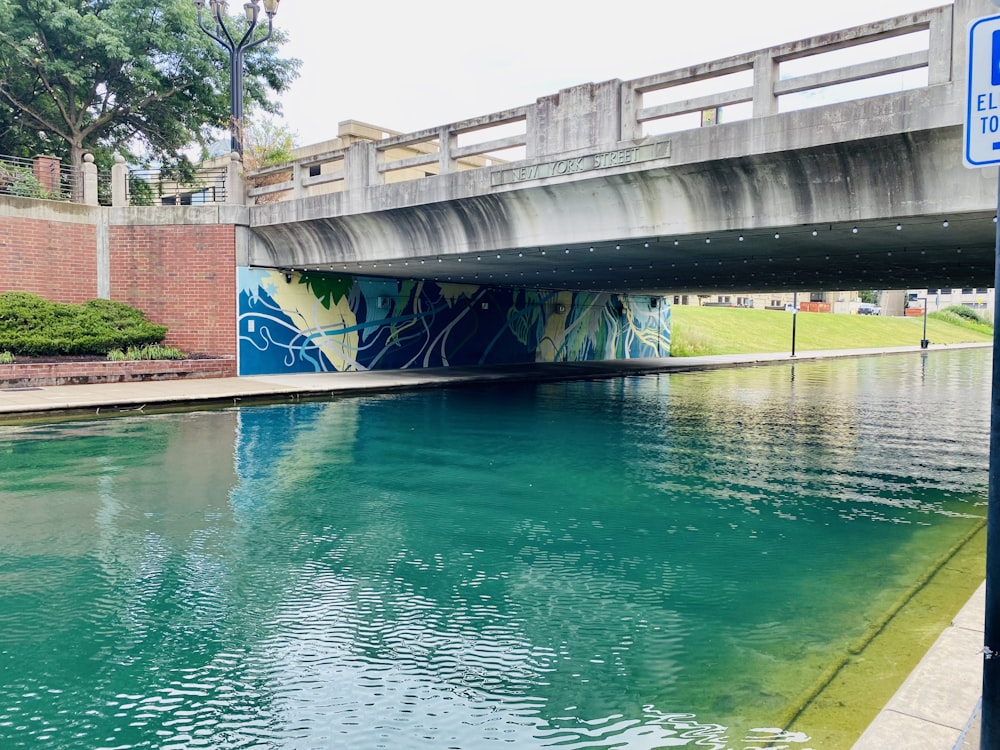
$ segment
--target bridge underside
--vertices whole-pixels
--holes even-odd
[[[758,230],[714,232],[710,234],[622,239],[483,252],[367,262],[308,264],[308,268],[380,277],[430,279],[448,282],[656,295],[675,290],[710,293],[724,291],[740,292],[941,287],[990,287],[994,284],[994,211],[958,215],[942,214],[877,221],[766,227]]]
[[[250,265],[291,270],[324,270],[368,276],[436,280],[460,283],[658,295],[669,291],[718,292],[934,287],[985,287],[993,285],[997,183],[995,170],[965,170],[961,165],[961,128],[944,128],[813,148],[671,167],[664,166],[552,184],[543,180],[502,191],[434,203],[420,202],[397,208],[253,227]]]

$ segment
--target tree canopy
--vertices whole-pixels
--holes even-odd
[[[206,144],[229,123],[229,54],[197,27],[195,5],[189,0],[0,0],[0,153],[24,156],[42,152],[70,158],[77,167],[86,151],[103,152],[118,151],[135,158],[170,159],[192,144]],[[296,76],[300,61],[278,57],[277,46],[284,40],[277,25],[273,38],[248,53],[244,65],[245,100],[270,114],[280,109],[269,95],[284,91]],[[246,21],[233,17],[233,29]],[[256,33],[265,34],[266,20]]]

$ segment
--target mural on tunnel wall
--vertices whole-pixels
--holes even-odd
[[[369,370],[638,358],[669,356],[670,307],[664,300],[597,293],[505,288],[415,280],[380,279],[331,273],[302,273],[240,267],[239,272],[239,344],[240,374]]]

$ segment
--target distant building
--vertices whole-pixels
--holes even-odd
[[[992,321],[994,317],[994,289],[990,288],[930,288],[928,289],[912,289],[906,290],[906,315],[922,315],[926,303],[927,312],[933,312],[945,309],[950,306],[964,306],[970,308],[983,318]]]
[[[293,197],[308,197],[342,191],[344,186],[344,171],[347,167],[344,154],[337,159],[328,158],[332,152],[343,151],[352,144],[361,141],[382,141],[402,133],[355,120],[348,120],[338,123],[338,136],[334,139],[293,149],[290,156],[305,172],[307,187],[297,196],[295,192],[294,165],[288,164],[251,171],[246,178],[255,203],[268,203]],[[438,174],[440,166],[436,161],[384,172],[382,178],[386,185]],[[383,158],[388,163],[435,154],[438,147],[428,142],[385,149]],[[455,168],[460,171],[503,163],[502,159],[475,155],[456,159]],[[315,156],[315,164],[307,163]]]
[[[293,197],[307,197],[343,191],[344,171],[347,167],[344,154],[338,159],[329,158],[332,152],[342,152],[353,143],[360,141],[379,141],[401,134],[395,131],[353,120],[339,122],[337,137],[320,143],[294,148],[290,152],[291,162],[258,169],[249,169],[245,174],[252,202],[256,204],[269,203]],[[227,166],[230,160],[229,141],[227,137],[212,144],[208,151],[210,158],[200,163],[190,179],[179,179],[160,169],[131,171],[131,186],[133,194],[144,185],[136,185],[137,180],[144,183],[149,204],[176,205],[193,205],[224,202],[230,186],[226,185]],[[384,183],[389,184],[437,174],[440,168],[437,162],[386,171],[383,175]],[[436,151],[436,145],[422,143],[385,149],[384,158],[390,162],[425,156]],[[497,158],[473,155],[456,159],[456,170],[472,169],[504,162]],[[296,195],[296,166],[292,162],[298,162],[305,172],[304,176],[307,186]],[[316,158],[314,165],[307,162],[312,156]]]
[[[711,306],[734,307],[776,310],[784,310],[795,301],[796,293],[800,312],[826,312],[842,314],[856,314],[862,303],[857,291],[812,292],[808,290],[798,292],[738,293],[725,292],[713,294],[686,292],[667,292],[664,296],[676,306]]]

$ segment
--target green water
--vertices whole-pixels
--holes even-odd
[[[809,748],[809,732],[782,732],[779,722],[825,670],[985,513],[991,351],[975,350],[558,384],[476,387],[334,401],[0,429],[0,748],[535,748]]]

